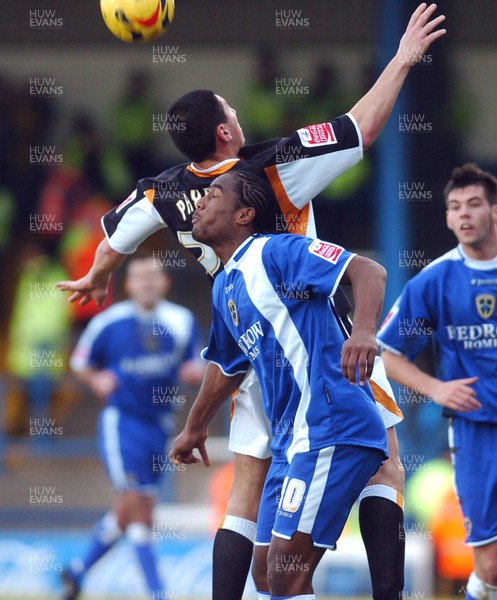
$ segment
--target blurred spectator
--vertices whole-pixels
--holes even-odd
[[[47,166],[52,159],[56,157],[57,151],[51,142],[52,127],[56,114],[52,99],[45,96],[38,97],[31,95],[29,85],[16,87],[10,98],[10,105],[9,110],[13,131],[12,141],[9,147],[10,160],[9,177],[16,202],[15,232],[24,234],[29,229],[29,216],[47,173]]]
[[[241,109],[242,117],[248,142],[253,143],[279,137],[283,134],[283,127],[287,96],[277,95],[277,79],[283,77],[275,62],[275,58],[272,50],[261,49],[256,60],[254,78],[243,91]]]
[[[149,80],[147,74],[142,71],[132,71],[128,75],[123,96],[112,108],[110,120],[111,124],[111,133],[114,140],[123,154],[134,184],[139,179],[150,175],[163,168],[154,148],[155,140],[153,129],[153,115],[158,113],[154,103],[150,97]]]
[[[21,269],[15,290],[13,309],[10,324],[6,357],[7,372],[13,375],[19,381],[22,392],[22,403],[27,402],[27,411],[19,405],[10,408],[11,421],[7,425],[7,433],[13,435],[25,433],[28,424],[27,413],[30,418],[41,420],[48,418],[52,396],[57,385],[66,371],[65,364],[65,352],[70,326],[70,316],[69,307],[62,293],[55,287],[55,283],[68,275],[57,261],[46,254],[39,242],[30,241],[21,253],[20,259]]]
[[[306,98],[301,109],[301,113],[304,121],[310,124],[328,121],[332,118],[341,115],[352,107],[352,104],[348,105],[335,68],[331,65],[326,63],[317,63],[314,68],[314,75],[309,88],[309,94]]]
[[[115,201],[121,200],[122,195],[127,194],[134,181],[130,176],[126,162],[126,156],[122,150],[111,143],[102,141],[103,137],[92,116],[83,112],[75,114],[71,124],[69,136],[64,146],[64,161],[69,169],[75,169],[83,178],[93,192],[103,193]]]
[[[95,252],[102,238],[101,217],[112,207],[107,199],[101,195],[96,194],[86,197],[84,202],[80,204],[71,214],[59,245],[59,250],[62,263],[67,270],[70,279],[78,279],[87,273],[92,265]],[[102,307],[94,302],[82,306],[78,303],[69,304],[74,323],[73,329],[76,334],[80,333],[90,318],[94,316],[109,306],[114,298],[113,282],[111,282],[108,295]]]

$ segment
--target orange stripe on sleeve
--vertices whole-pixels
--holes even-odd
[[[376,383],[370,379],[369,381],[375,400],[391,413],[403,419],[403,414],[393,399]]]
[[[308,226],[310,206],[308,204],[302,209],[297,208],[290,200],[282,183],[275,165],[265,168],[266,175],[272,188],[275,193],[280,208],[285,218],[285,222],[289,233],[294,233],[302,235],[306,235]]]

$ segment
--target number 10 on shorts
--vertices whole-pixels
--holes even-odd
[[[294,478],[290,479],[286,476],[283,485],[282,493],[278,508],[286,512],[294,513],[298,511],[302,502],[306,489],[306,483],[302,480]]]

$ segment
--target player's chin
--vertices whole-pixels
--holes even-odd
[[[191,231],[193,239],[194,239],[199,242],[203,242],[205,239],[201,226],[199,226],[199,224],[194,222],[193,224],[192,231]]]

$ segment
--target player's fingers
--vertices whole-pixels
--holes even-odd
[[[424,30],[426,34],[433,32],[438,26],[441,23],[446,19],[445,15],[439,15],[431,21],[430,21],[425,25]]]
[[[171,455],[171,460],[177,464],[194,464],[201,461],[195,456],[192,452],[184,453],[178,452]]]
[[[359,383],[362,387],[364,385],[367,379],[368,360],[368,356],[364,351],[360,352],[356,363]]]
[[[371,350],[368,354],[367,361],[367,368],[366,377],[368,380],[371,378],[374,366],[375,356],[376,358],[377,350],[375,349]]]
[[[470,410],[475,410],[481,407],[480,402],[471,394],[462,390],[458,390],[454,395],[452,399],[455,406],[456,410],[461,410],[465,411]]]
[[[412,27],[417,21],[421,15],[426,9],[427,8],[427,4],[425,3],[421,3],[412,14],[408,24],[408,27]]]
[[[75,302],[83,296],[82,292],[76,291],[69,297],[68,302],[73,303]]]
[[[198,447],[199,452],[201,456],[203,462],[206,467],[210,467],[210,462],[205,446],[205,444],[200,444]]]
[[[466,378],[459,380],[462,383],[468,385],[470,385],[477,382],[478,380],[478,376],[474,376],[472,377]],[[472,387],[471,389],[473,389]]]
[[[471,410],[475,410],[481,407],[481,403],[477,400],[475,393],[474,395],[474,390],[470,390],[470,392],[466,393],[465,397],[464,398],[464,405],[468,407]]]
[[[416,24],[419,26],[424,27],[428,22],[431,16],[435,11],[437,9],[437,5],[433,3],[425,8],[421,13],[418,18]]]
[[[347,349],[343,354],[342,361],[342,372],[347,380],[352,384],[356,384],[356,368],[357,354]]]

